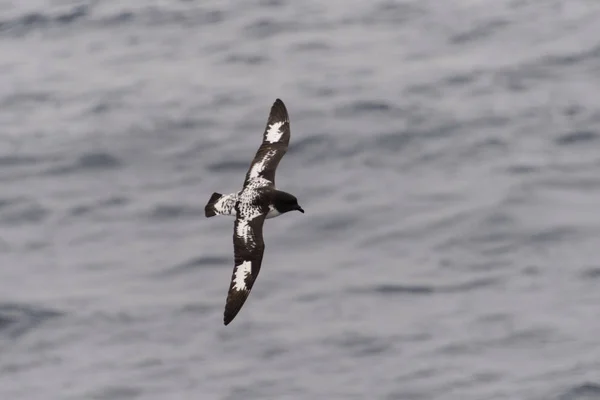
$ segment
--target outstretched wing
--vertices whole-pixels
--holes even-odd
[[[268,181],[256,186],[266,186],[270,183],[275,184],[275,174],[277,166],[287,150],[290,138],[290,126],[288,113],[284,104],[280,99],[276,99],[271,109],[263,137],[263,141],[256,154],[246,175],[244,183],[245,188],[251,180],[258,178],[262,178]]]
[[[241,309],[247,298],[259,273],[263,256],[264,248],[262,229],[266,214],[262,212],[259,207],[253,207],[250,209],[238,210],[237,217],[234,226],[234,233],[233,237],[234,249],[234,267],[225,307],[224,316],[224,324],[227,325],[232,321]]]

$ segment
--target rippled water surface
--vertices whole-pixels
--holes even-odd
[[[303,1],[116,1],[0,0],[0,399],[314,399],[575,400],[600,398],[600,5],[593,0]],[[307,214],[290,213],[266,223],[263,268],[249,300],[232,324],[223,327],[222,314],[232,268],[232,218],[204,218],[203,206],[212,193],[238,190],[259,142],[269,109],[277,96],[286,103],[291,117],[292,143],[277,172],[278,187],[296,195]]]

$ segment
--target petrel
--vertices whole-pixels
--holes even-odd
[[[287,212],[296,210],[304,213],[295,196],[289,193],[275,189],[275,174],[277,166],[287,150],[290,139],[290,124],[287,110],[281,99],[276,99],[271,109],[261,144],[248,170],[241,191],[225,195],[214,192],[205,207],[205,214],[207,218],[217,215],[229,215],[235,217],[233,240],[234,248],[234,266],[224,312],[224,324],[227,325],[236,317],[246,300],[260,271],[264,248],[262,228],[265,219],[274,218]]]

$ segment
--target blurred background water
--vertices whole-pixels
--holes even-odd
[[[286,0],[216,1],[116,1],[0,0],[0,399],[495,399],[600,399],[600,2],[593,0],[511,0],[297,1]],[[291,117],[292,144],[277,173],[279,188],[296,194],[307,214],[294,213],[266,222],[264,267],[248,301],[232,325],[223,327],[222,314],[233,263],[231,218],[204,219],[203,208],[211,193],[237,191],[260,140],[271,104],[278,96],[286,103]]]

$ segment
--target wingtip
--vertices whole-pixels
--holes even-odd
[[[275,109],[279,108],[285,110],[287,113],[287,109],[283,101],[279,98],[277,98],[273,104],[273,108]]]
[[[223,315],[223,321],[226,326],[234,320],[241,310],[248,297],[250,290],[241,291],[239,290],[230,289],[227,298]]]
[[[278,120],[282,121],[289,122],[289,118],[286,106],[280,98],[277,98],[273,104],[271,109],[270,116],[270,120]]]
[[[229,325],[235,318],[237,314],[237,312],[236,311],[233,315],[226,312],[224,315],[223,322],[225,326]]]

